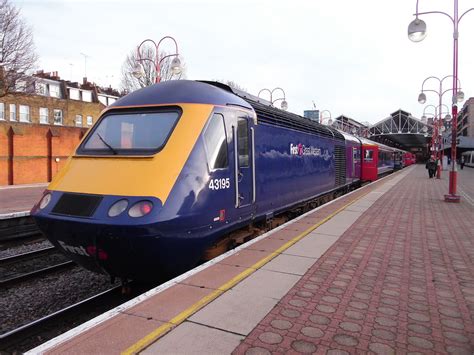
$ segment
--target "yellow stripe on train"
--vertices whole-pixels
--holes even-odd
[[[71,156],[65,166],[53,180],[47,189],[60,191],[97,194],[127,196],[154,196],[160,199],[164,205],[177,178],[189,156],[205,124],[213,109],[213,105],[203,104],[177,104],[182,108],[183,112],[172,134],[164,148],[155,155],[145,157],[103,156],[97,157]]]

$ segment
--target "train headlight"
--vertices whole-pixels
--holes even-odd
[[[113,204],[110,208],[108,212],[108,216],[111,217],[115,217],[119,215],[124,211],[127,209],[129,203],[128,202],[126,199],[122,199]]]
[[[148,201],[140,201],[132,206],[128,212],[130,217],[140,217],[144,216],[148,214],[152,211],[153,207],[153,206],[152,202]]]
[[[40,202],[39,207],[40,209],[44,209],[50,202],[52,197],[50,193],[46,193],[48,194],[44,195]]]

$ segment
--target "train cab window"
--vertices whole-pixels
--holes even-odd
[[[372,149],[368,149],[366,150],[365,151],[364,156],[364,160],[367,161],[372,161],[373,159],[373,151]]]
[[[237,131],[238,143],[238,153],[239,167],[249,167],[249,145],[248,128],[248,124],[247,119],[238,118],[238,123]]]
[[[77,154],[100,155],[148,155],[156,153],[163,148],[172,132],[181,114],[181,109],[168,108],[160,111],[145,111],[125,113],[114,113],[106,114],[92,130],[78,149]]]
[[[214,114],[211,118],[208,125],[205,130],[204,134],[204,138],[205,146],[209,168],[211,170],[226,168],[228,167],[228,161],[227,142],[224,124],[224,117],[220,114]]]

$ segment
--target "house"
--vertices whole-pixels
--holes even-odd
[[[57,72],[47,73],[39,70],[27,84],[20,82],[15,84],[17,89],[13,92],[0,96],[0,185],[26,184],[50,181],[64,163],[67,157],[72,154],[75,148],[87,130],[99,117],[102,110],[120,97],[120,93],[110,88],[102,88],[84,79],[82,84],[63,80],[59,77]]]

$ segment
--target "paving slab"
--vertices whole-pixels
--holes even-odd
[[[315,230],[317,233],[338,236],[342,235],[346,230],[348,228],[361,216],[362,212],[348,211],[346,210],[339,213],[333,217],[328,221],[319,227]]]
[[[57,349],[54,348],[47,353],[52,354],[100,354],[105,353],[103,349],[107,349],[107,353],[116,353],[118,354],[132,345],[143,337],[143,335],[151,332],[163,324],[163,322],[158,322],[154,320],[125,314],[119,314],[109,321],[78,335],[65,344],[61,344]]]
[[[230,290],[215,300],[206,307],[189,318],[189,320],[196,323],[205,325],[241,335],[247,335],[262,318],[277,304],[278,300],[274,298],[264,297],[256,297],[255,295],[235,290]]]
[[[300,256],[317,259],[326,252],[326,251],[339,237],[335,236],[319,233],[315,231],[309,234],[308,236],[286,250],[283,253],[287,255],[291,255]]]
[[[262,268],[258,270],[247,278],[242,281],[233,288],[233,290],[255,297],[265,297],[279,299],[288,292],[300,278],[298,275],[288,273],[284,273],[276,271],[266,270]]]
[[[299,256],[293,255],[281,254],[268,263],[261,268],[265,270],[273,271],[298,275],[304,275],[309,268],[313,265],[317,258]]]
[[[128,309],[123,312],[127,314],[154,320],[159,321],[167,322],[186,309],[191,306],[210,293],[209,289],[183,284],[177,284],[154,296]]]
[[[205,269],[194,275],[180,282],[182,284],[194,286],[201,288],[216,289],[224,284],[229,280],[241,273],[245,270],[245,268],[233,265],[229,265],[216,263],[210,267]]]
[[[153,354],[201,354],[205,355],[214,354],[229,354],[239,345],[244,336],[239,335],[202,325],[189,322],[185,322],[180,325],[171,332],[160,339],[160,341],[153,344],[140,354],[152,355]]]

